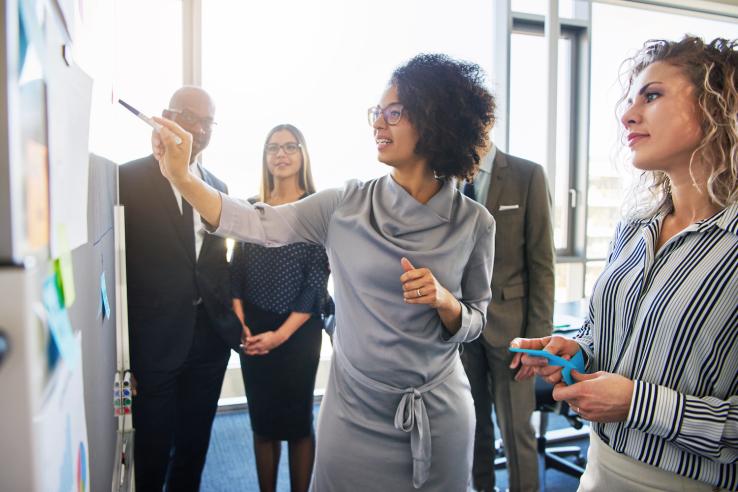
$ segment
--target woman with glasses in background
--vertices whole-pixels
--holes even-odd
[[[322,341],[322,315],[333,314],[333,305],[326,289],[329,270],[325,249],[321,245],[301,242],[270,248],[247,242],[235,244],[231,265],[233,307],[243,326],[244,333],[241,365],[254,441],[257,474],[261,491],[276,491],[281,441],[288,441],[290,479],[292,492],[306,491],[309,486],[315,451],[313,424],[313,394]],[[292,125],[282,123],[268,133],[264,146],[260,195],[249,200],[275,206],[296,202],[315,192],[307,148],[302,133]]]
[[[481,149],[489,148],[488,133],[494,119],[494,99],[485,87],[479,66],[440,55],[419,55],[395,70],[377,106],[368,110],[379,160],[390,167],[389,175],[364,182],[350,181],[342,188],[322,191],[300,201],[276,207],[261,203],[253,205],[228,198],[189,174],[186,167],[189,135],[172,122],[159,119],[166,128],[153,136],[154,151],[166,176],[221,234],[270,246],[305,241],[326,245],[335,284],[336,323],[331,374],[319,415],[313,489],[317,492],[356,490],[465,492],[470,475],[475,417],[469,383],[459,357],[459,344],[477,338],[484,325],[491,292],[495,223],[486,209],[457,190],[454,178],[465,179],[473,175],[479,162]],[[185,141],[179,147],[174,140],[175,132]],[[340,122],[334,122],[330,131],[339,131]]]

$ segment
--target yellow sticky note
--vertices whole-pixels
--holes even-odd
[[[73,304],[76,296],[75,291],[72,257],[68,245],[66,229],[62,224],[58,229],[59,250],[60,252],[59,257],[54,260],[54,267],[60,293],[62,298],[63,306],[67,308]]]

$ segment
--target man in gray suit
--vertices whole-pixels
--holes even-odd
[[[514,380],[514,371],[508,367],[512,357],[508,350],[511,340],[517,337],[536,338],[551,334],[554,296],[554,251],[550,196],[543,168],[536,164],[504,153],[493,147],[480,164],[480,170],[473,183],[464,184],[464,193],[483,203],[494,217],[497,224],[493,278],[491,283],[493,298],[488,308],[486,325],[480,338],[464,346],[461,357],[470,382],[477,420],[475,436],[473,467],[473,488],[480,491],[496,491],[494,471],[494,430],[491,415],[493,402],[502,434],[511,491],[539,491],[536,436],[529,420],[535,407],[534,379],[518,382]]]

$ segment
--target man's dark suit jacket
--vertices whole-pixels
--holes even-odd
[[[486,206],[495,219],[497,230],[492,285],[493,298],[488,306],[487,324],[483,332],[484,339],[494,347],[507,347],[514,337],[534,338],[551,335],[554,299],[554,271],[555,253],[552,227],[551,200],[543,168],[538,164],[506,154],[497,148],[493,166]]]
[[[231,348],[238,350],[242,328],[231,308],[229,275],[225,239],[205,234],[199,256],[196,261],[194,246],[194,229],[187,227],[170,184],[161,174],[158,163],[151,155],[121,166],[119,170],[120,202],[125,208],[125,219],[128,310],[132,365],[134,371],[168,371],[180,367],[186,359],[192,342],[197,310],[196,302],[200,297],[211,320],[211,326]],[[226,185],[204,169],[200,168],[205,182],[227,194]]]

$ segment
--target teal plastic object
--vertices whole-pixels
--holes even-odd
[[[532,356],[547,358],[549,365],[558,366],[562,367],[562,375],[564,382],[568,385],[574,384],[575,382],[571,376],[571,370],[573,369],[581,373],[585,373],[585,363],[581,348],[569,361],[561,357],[553,354],[544,350],[527,349],[521,348],[511,347],[508,349],[512,352],[516,352],[525,353]]]

